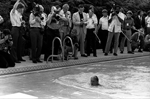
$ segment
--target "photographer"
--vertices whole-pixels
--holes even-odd
[[[43,10],[40,5],[37,4],[34,8],[31,14],[30,15],[29,19],[30,29],[31,46],[32,58],[32,62],[34,63],[38,63],[36,62],[42,63],[42,61],[40,59],[41,52],[42,48],[43,40],[43,33],[42,31],[43,27],[44,23],[43,25],[43,20],[45,20],[43,14],[42,15],[42,10]]]
[[[12,58],[8,52],[9,49],[12,45],[13,44],[12,39],[10,33],[10,31],[6,29],[2,32],[4,33],[0,32],[0,61],[1,65],[0,63],[0,68],[4,68],[13,67],[15,66],[15,64]]]
[[[59,6],[58,5],[57,3],[56,5],[51,7],[51,11],[48,16],[47,21],[46,37],[46,46],[47,46],[44,57],[45,62],[49,56],[49,55],[53,54],[51,53],[52,51],[52,43],[54,38],[56,37],[60,37],[59,28],[60,30],[61,26],[59,22],[60,20],[59,21],[59,17],[58,15],[60,10],[61,10]],[[56,40],[54,46],[55,49],[54,52],[55,55],[58,55],[59,45],[60,45],[58,41],[59,40]],[[53,59],[57,60],[59,59],[55,58]]]
[[[117,52],[118,48],[119,38],[121,31],[121,25],[123,22],[123,21],[118,14],[119,14],[120,7],[116,6],[118,7],[113,8],[113,11],[110,15],[109,23],[110,23],[108,30],[109,31],[108,35],[107,42],[105,50],[105,54],[103,55],[107,56],[110,49],[111,44],[113,36],[114,36],[114,54],[112,55],[117,56]]]
[[[71,12],[67,10],[69,10],[69,5],[68,4],[64,4],[61,11],[59,12],[60,18],[60,24],[63,26],[60,28],[60,32],[61,40],[63,40],[66,35],[70,33],[69,32],[71,27]]]
[[[21,3],[21,0],[17,0],[17,1],[14,6],[10,13],[10,19],[12,26],[12,32],[11,30],[13,39],[13,44],[11,53],[12,55],[15,59],[14,61],[17,63],[22,63],[19,61],[26,61],[22,59],[22,54],[21,56],[22,50],[22,32],[20,31],[23,24],[25,23],[22,19],[22,15],[24,11],[25,7],[24,8],[24,4]]]

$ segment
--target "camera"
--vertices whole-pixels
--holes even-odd
[[[119,5],[117,5],[114,3],[113,2],[112,7],[111,13],[116,14],[118,14],[120,9]]]
[[[40,17],[41,20],[44,20],[44,16],[43,18],[42,15],[41,9],[39,5],[36,5],[33,10],[33,13],[35,17]]]
[[[8,39],[4,42],[9,43],[14,40],[12,40],[12,39],[10,30],[6,29],[5,29],[2,34],[3,36],[1,37],[5,38],[5,36],[8,36]]]

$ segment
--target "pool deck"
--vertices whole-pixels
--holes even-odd
[[[115,60],[131,58],[147,56],[150,56],[150,52],[145,52],[141,53],[137,51],[135,51],[135,54],[127,54],[126,47],[124,53],[125,54],[120,54],[119,50],[118,52],[118,56],[113,56],[113,54],[109,54],[108,56],[104,56],[104,54],[103,54],[101,49],[98,49],[97,52],[97,56],[99,57],[93,57],[92,55],[88,57],[81,57],[80,54],[78,54],[79,58],[78,60],[71,59],[68,61],[60,62],[62,61],[56,61],[52,63],[51,62],[47,63],[46,62],[34,64],[29,59],[26,55],[26,57],[22,57],[27,61],[25,62],[23,62],[19,64],[16,64],[16,66],[12,68],[2,69],[0,69],[0,76],[13,74],[29,72],[43,70],[51,69],[56,68],[72,66],[86,64],[94,63],[98,62],[102,62]],[[41,60],[43,60],[43,54],[41,57]]]

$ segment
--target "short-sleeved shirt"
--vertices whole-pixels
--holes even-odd
[[[107,17],[104,17],[104,16],[100,18],[99,23],[101,25],[101,29],[104,30],[108,30],[109,25],[108,21],[109,19],[108,15]]]
[[[98,20],[96,15],[94,13],[93,15],[90,19],[89,14],[87,14],[87,20],[88,18],[87,23],[87,24],[86,28],[91,29],[95,28],[95,24],[96,26],[98,24]]]
[[[112,22],[110,24],[108,28],[109,33],[110,32],[119,33],[121,32],[121,23],[118,18],[117,16],[113,16]]]
[[[150,27],[150,17],[148,15],[145,19],[146,23],[147,23],[147,27]]]
[[[12,26],[22,27],[21,26],[22,20],[22,16],[16,9],[13,13],[13,10],[11,10],[10,15],[10,19]]]

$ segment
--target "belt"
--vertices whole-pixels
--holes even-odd
[[[30,27],[30,29],[42,29],[39,27]]]
[[[15,28],[21,28],[18,26],[11,26]]]
[[[125,29],[128,30],[132,30],[130,29]]]

